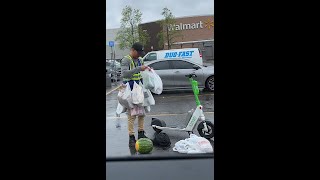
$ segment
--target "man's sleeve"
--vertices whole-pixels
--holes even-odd
[[[137,67],[131,70],[129,70],[130,65],[131,61],[131,60],[127,58],[123,58],[121,62],[121,67],[122,77],[125,78],[129,79],[133,77],[133,74],[139,73],[141,71],[141,67]]]

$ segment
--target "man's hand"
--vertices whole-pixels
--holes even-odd
[[[150,70],[151,68],[147,66],[143,65],[141,67],[141,71],[145,71],[146,69]]]

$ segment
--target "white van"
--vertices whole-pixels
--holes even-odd
[[[186,48],[182,49],[172,49],[168,50],[152,51],[146,54],[143,58],[143,60],[144,62],[151,61],[159,59],[169,59],[167,60],[174,59],[186,59],[201,65],[203,65],[203,62],[202,55],[199,50],[198,48]]]

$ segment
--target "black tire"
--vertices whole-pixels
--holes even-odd
[[[162,120],[160,120],[156,118],[152,118],[151,126],[154,125],[162,127],[166,127],[166,123]],[[154,131],[157,131],[155,132],[159,133],[163,130],[159,129],[156,129],[158,128],[153,127]]]
[[[214,90],[214,76],[210,76],[206,81],[205,85],[206,89],[213,92]]]
[[[202,131],[204,128],[203,122],[200,122],[197,128],[198,132],[200,136],[205,138],[208,139],[213,138],[214,136],[214,125],[213,123],[209,121],[205,121],[208,128],[209,132],[206,132],[206,133]]]

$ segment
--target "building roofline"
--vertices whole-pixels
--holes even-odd
[[[179,19],[186,18],[194,17],[207,16],[214,16],[214,14],[205,14],[203,15],[192,15],[194,16],[190,15],[192,16],[188,15],[188,16],[175,17],[175,19]],[[139,24],[139,25],[151,23],[156,22],[162,19],[159,19],[157,20],[146,22]]]
[[[192,16],[188,15],[188,16],[175,17],[175,19],[179,19],[186,18],[194,17],[207,16],[214,16],[214,14],[204,14],[202,15],[190,15]],[[155,22],[162,20],[160,19],[152,21],[151,21],[140,23],[142,24],[138,24],[141,25]],[[120,27],[118,28],[110,28],[108,29],[107,27],[107,30],[111,30],[120,29]]]
[[[187,44],[194,43],[209,42],[214,42],[214,39],[210,39],[208,40],[203,40],[191,41],[179,42],[173,43],[174,45]],[[164,44],[167,45],[167,44],[168,43]]]

